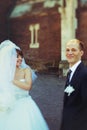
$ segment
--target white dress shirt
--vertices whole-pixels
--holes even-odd
[[[70,68],[68,68],[72,71],[70,77],[70,82],[71,80],[73,75],[76,69],[81,62],[81,60],[79,61]]]

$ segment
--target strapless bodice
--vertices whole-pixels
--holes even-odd
[[[14,93],[16,98],[20,98],[24,97],[29,96],[29,91],[23,89],[16,86],[14,86]],[[20,79],[21,82],[24,82],[26,80],[24,79]]]

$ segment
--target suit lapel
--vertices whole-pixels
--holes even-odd
[[[82,70],[84,67],[83,63],[81,62],[76,69],[70,82],[70,87],[71,85],[76,92],[78,91],[78,86],[80,85],[78,85],[80,82],[80,78]],[[67,102],[70,96],[67,96],[69,95],[65,92],[64,98],[65,96],[64,101],[64,107]],[[68,86],[65,86],[65,90],[66,88]],[[79,79],[79,80],[78,81],[78,79]]]
[[[81,73],[80,73],[82,69],[84,66],[82,62],[81,62],[76,69],[73,75],[70,83],[71,85],[75,84],[79,83],[77,82],[80,77]]]

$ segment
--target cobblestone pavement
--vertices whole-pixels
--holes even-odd
[[[35,101],[38,105],[43,115],[47,122],[50,129],[51,130],[59,130],[60,127],[61,117],[62,110],[63,96],[64,93],[63,92],[65,80],[64,78],[58,78],[58,76],[56,75],[39,74],[38,74],[38,77],[36,81],[34,82],[32,90],[31,89],[30,94]]]

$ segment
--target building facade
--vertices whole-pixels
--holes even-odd
[[[87,31],[87,17],[86,19],[87,13],[87,0],[35,0],[8,0],[4,0],[0,2],[0,4],[2,8],[0,12],[1,15],[0,20],[0,27],[1,25],[0,32],[0,41],[4,41],[3,40],[8,38],[14,42],[22,48],[25,57],[28,64],[29,64],[34,68],[40,71],[43,70],[47,70],[45,71],[52,69],[59,72],[58,74],[63,73],[61,74],[66,75],[67,65],[65,54],[65,45],[68,40],[75,38],[77,38],[85,42],[85,54],[83,58],[84,62],[85,61],[87,60],[87,50],[86,52],[87,45],[86,43],[87,39],[87,35],[86,37]]]

